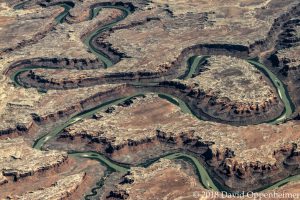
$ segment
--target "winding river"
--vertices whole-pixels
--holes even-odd
[[[260,63],[254,60],[250,60],[249,58],[248,62],[253,65],[260,71],[266,75],[270,80],[274,86],[277,90],[278,94],[284,105],[284,109],[285,108],[282,114],[277,118],[270,121],[269,123],[273,124],[277,124],[282,122],[286,120],[292,115],[294,108],[294,106],[290,98],[286,87],[282,82],[281,80],[277,78],[275,74],[268,69],[267,67]]]
[[[102,61],[105,67],[109,67],[114,65],[114,64],[109,57],[95,47],[94,47],[92,42],[94,38],[98,36],[100,34],[106,31],[110,28],[117,24],[119,22],[126,18],[131,12],[130,10],[120,6],[100,6],[92,9],[91,8],[91,13],[90,15],[91,19],[96,16],[99,11],[100,8],[111,8],[120,10],[122,13],[122,15],[111,22],[103,26],[99,29],[93,32],[85,38],[84,43],[89,47],[90,51],[96,55],[97,55],[98,59]]]
[[[179,79],[183,79],[185,80],[191,78],[192,78],[193,74],[195,74],[196,70],[202,65],[209,56],[193,56],[189,58],[187,62],[188,69],[185,73],[185,74],[179,77]]]
[[[130,99],[144,94],[137,94],[129,97],[124,97],[110,101],[105,102],[91,109],[82,112],[72,117],[63,124],[58,126],[35,141],[33,147],[37,149],[41,149],[45,143],[54,138],[65,128],[81,120],[92,116],[93,114],[110,106],[118,104]],[[120,21],[127,17],[131,12],[129,9],[121,6],[113,6],[97,6],[90,9],[90,19],[96,17],[100,10],[104,8],[111,8],[120,10],[123,14],[111,22],[103,26],[90,34],[85,38],[84,42],[95,55],[103,62],[105,67],[110,67],[114,64],[109,57],[92,45],[92,41],[97,36],[115,25]],[[260,63],[253,60],[249,60],[247,61],[255,66],[255,67],[266,75],[277,89],[279,95],[285,106],[285,109],[281,116],[269,122],[273,124],[279,123],[287,119],[293,113],[293,105],[289,97],[285,86],[269,69]],[[204,167],[196,157],[182,152],[174,153],[161,157],[168,159],[185,159],[192,163],[196,170],[200,181],[205,188],[208,189],[218,191],[222,190],[222,188],[218,188]],[[129,167],[115,162],[96,152],[89,151],[87,152],[69,152],[69,155],[77,157],[97,160],[108,168],[107,177],[112,171],[124,172],[129,171]],[[191,78],[197,69],[205,60],[208,57],[203,55],[201,56],[195,56],[188,60],[188,69],[184,75],[179,78],[186,79]],[[179,99],[168,94],[158,94],[159,98],[163,98],[180,107],[183,112],[193,114],[192,111],[186,103]],[[21,69],[15,72],[11,77],[11,78],[17,86],[23,87],[18,78],[20,74],[30,70],[39,68],[56,69],[59,69],[51,67],[32,66]],[[64,11],[58,15],[55,19],[57,23],[63,23],[70,10],[74,5],[67,3],[63,3],[59,5],[64,7]],[[262,190],[275,189],[291,181],[300,180],[300,175],[289,177],[272,185],[264,187]],[[88,199],[97,194],[97,190],[102,186],[103,179],[97,183],[97,184],[92,190],[92,194],[88,195],[84,198]],[[22,9],[25,3],[15,6],[15,9]]]
[[[103,103],[93,108],[78,114],[69,119],[67,122],[62,125],[58,126],[51,131],[40,138],[34,143],[33,147],[37,149],[41,149],[45,143],[54,138],[65,128],[83,119],[91,117],[92,115],[101,110],[104,110],[113,105],[116,105],[121,103],[132,98],[144,95],[145,94],[139,94],[133,96],[121,98]],[[216,185],[205,168],[200,162],[197,158],[187,153],[178,152],[156,158],[155,161],[160,158],[173,159],[184,159],[188,161],[195,167],[199,180],[203,186],[207,189],[217,191],[223,191],[224,189]],[[86,158],[97,160],[103,165],[107,166],[109,171],[112,172],[116,171],[119,172],[125,172],[130,169],[129,167],[119,163],[113,161],[101,154],[96,152],[90,151],[85,152],[69,152],[70,155],[75,157]],[[275,189],[291,181],[300,180],[300,175],[296,175],[284,179],[274,184],[265,187],[257,191],[264,191],[270,189]],[[172,103],[179,106],[182,105],[182,109],[190,109],[184,105],[184,102],[170,95],[165,96],[165,94],[159,94],[160,98],[166,99]],[[98,184],[93,190],[94,189],[99,188]],[[192,113],[190,110],[186,113]],[[98,194],[94,191],[95,195]]]
[[[64,11],[58,15],[55,19],[56,22],[58,23],[62,23],[66,20],[65,19],[69,13],[70,10],[75,6],[73,2],[64,2],[66,3],[62,3],[56,4],[64,8]]]

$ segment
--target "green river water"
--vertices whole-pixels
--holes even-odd
[[[124,97],[114,100],[105,102],[93,108],[73,116],[62,125],[58,126],[35,141],[33,147],[37,149],[41,149],[45,143],[54,138],[65,128],[81,120],[92,116],[93,114],[110,106],[118,104],[130,99],[144,94],[138,94],[128,97]],[[106,67],[110,67],[114,64],[107,55],[106,55],[93,46],[92,41],[96,36],[107,30],[128,16],[132,12],[128,9],[120,6],[99,6],[90,10],[90,20],[97,16],[101,9],[110,8],[119,9],[123,14],[112,22],[107,24],[93,32],[85,38],[84,42],[93,53],[103,62]],[[292,114],[293,106],[283,83],[266,67],[260,63],[252,60],[248,60],[249,63],[253,64],[256,68],[264,73],[271,81],[277,89],[279,95],[285,106],[285,110],[280,117],[270,122],[274,124],[279,123],[287,119]],[[199,177],[199,180],[205,188],[216,191],[223,190],[215,185],[213,180],[203,166],[195,156],[180,152],[167,155],[161,157],[168,159],[185,159],[192,163]],[[87,152],[70,152],[69,154],[72,156],[97,160],[102,164],[108,167],[109,172],[117,171],[118,172],[125,172],[129,170],[129,167],[115,162],[96,152],[89,151]],[[185,79],[191,78],[200,65],[204,62],[207,56],[195,56],[188,61],[188,71],[180,78]],[[180,107],[184,113],[193,114],[193,113],[185,102],[168,94],[158,94],[160,98],[163,98]],[[32,66],[21,69],[14,73],[11,78],[17,86],[23,87],[17,78],[20,74],[32,69],[42,68],[53,69],[59,69],[51,67]],[[299,180],[300,175],[292,176],[264,188],[264,190],[273,189],[277,188],[288,182]],[[61,14],[56,17],[56,23],[63,23],[65,18],[68,14],[73,5],[66,3],[59,5],[66,9]],[[103,186],[100,180],[92,190],[92,194],[88,195],[84,198],[88,199],[97,194],[96,190]],[[22,9],[25,3],[15,6],[15,9]]]

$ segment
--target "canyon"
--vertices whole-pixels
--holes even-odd
[[[300,3],[294,0],[247,0],[191,1],[155,0],[151,1],[133,0],[83,0],[66,1],[54,0],[9,1],[3,0],[0,4],[0,152],[0,199],[11,199],[220,199],[223,193],[240,195],[244,192],[254,192],[261,195],[273,192],[299,193],[299,166],[300,162],[299,143],[299,79]],[[212,198],[204,195],[213,191],[217,195]]]

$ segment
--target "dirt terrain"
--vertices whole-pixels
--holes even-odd
[[[300,139],[300,81],[300,3],[296,0],[155,0],[150,1],[138,0],[0,0],[0,172],[0,199],[188,199],[221,199],[222,192],[238,194],[245,192],[272,193],[299,193]],[[217,195],[211,198],[204,195],[213,191]]]

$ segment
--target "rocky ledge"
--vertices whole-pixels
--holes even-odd
[[[38,190],[28,192],[20,196],[8,197],[8,199],[12,199],[33,200],[41,200],[39,199],[48,200],[57,200],[66,199],[81,185],[84,180],[85,176],[85,172],[81,172],[81,173],[68,176],[65,177],[52,184],[50,187],[42,188]]]
[[[278,94],[271,81],[262,73],[252,65],[245,60],[226,56],[210,56],[203,65],[198,67],[192,78],[185,80],[176,80],[161,83],[162,90],[177,96],[181,96],[190,106],[198,116],[204,119],[234,124],[238,125],[253,124],[270,121],[281,115],[284,109],[284,105],[278,96]]]
[[[270,56],[269,61],[271,61],[272,65],[274,66],[273,70],[277,72],[278,76],[280,76],[282,80],[286,86],[289,92],[289,94],[295,106],[294,118],[295,117],[300,113],[299,105],[300,103],[300,99],[298,94],[300,90],[299,89],[300,84],[299,80],[300,72],[300,61],[299,57],[300,51],[300,46],[293,46],[291,47],[279,50]],[[298,34],[300,34],[300,30],[299,28]]]
[[[14,139],[0,140],[0,167],[2,176],[0,177],[2,184],[9,182],[9,177],[13,177],[14,182],[15,181],[21,178],[34,175],[36,173],[45,171],[56,167],[62,164],[67,160],[68,156],[66,153],[58,151],[52,150],[54,151],[42,151],[31,148],[23,139],[19,138],[18,139]]]
[[[172,199],[188,197],[192,197],[194,192],[203,190],[200,185],[193,171],[190,167],[185,168],[185,166],[166,159],[162,159],[157,162],[146,168],[139,167],[131,168],[130,172],[121,179],[119,183],[114,185],[115,189],[110,191],[106,195],[106,199]]]
[[[299,136],[300,124],[293,122],[277,126],[264,124],[239,127],[204,121],[200,121],[188,114],[184,114],[175,104],[179,103],[174,98],[172,103],[155,95],[146,95],[146,97],[136,97],[136,98],[98,112],[91,118],[83,120],[64,129],[57,142],[64,142],[58,146],[80,150],[96,150],[107,155],[114,160],[123,163],[138,164],[150,158],[157,157],[165,153],[180,150],[194,154],[207,168],[215,179],[228,190],[236,191],[245,190],[254,190],[299,172],[298,166],[300,161],[298,146],[299,142]],[[289,130],[292,125],[294,131]]]
[[[190,168],[186,166],[184,161],[172,161],[164,159],[160,159],[157,163],[153,164],[147,168],[132,168],[128,174],[122,177],[119,181],[114,183],[113,185],[106,189],[106,193],[102,197],[102,199],[116,199],[121,200],[128,199],[126,200],[141,199],[171,199],[212,200],[220,200],[224,199],[229,200],[239,199],[244,200],[258,198],[265,200],[274,199],[294,200],[298,199],[299,187],[299,183],[295,182],[292,182],[282,186],[282,187],[257,193],[248,193],[248,196],[234,196],[230,193],[207,190],[200,185],[195,177],[196,176]]]

